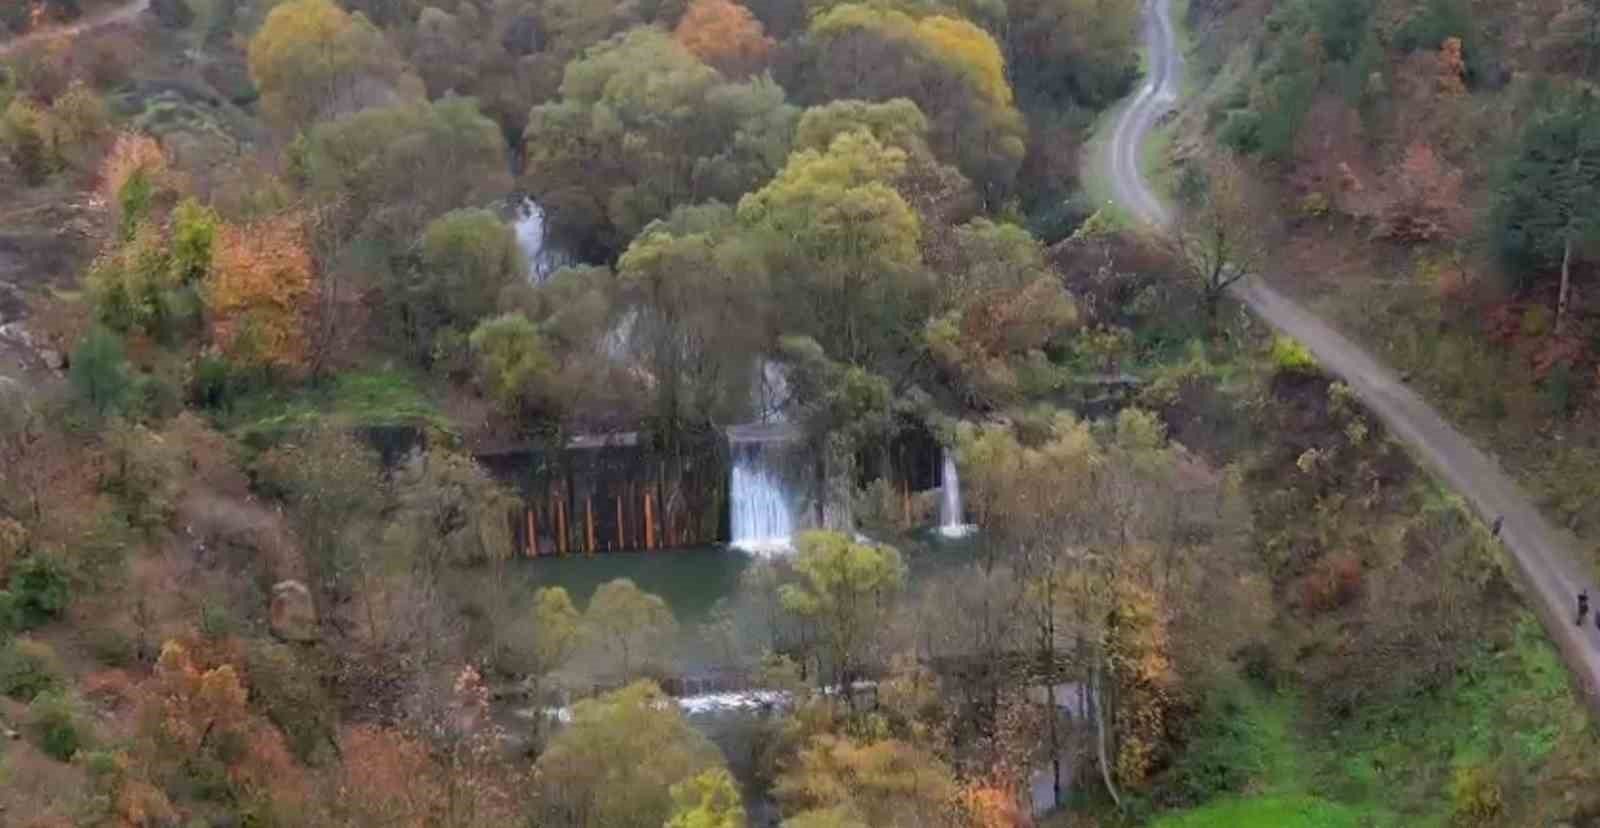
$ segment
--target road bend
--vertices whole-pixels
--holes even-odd
[[[1232,294],[1275,328],[1302,342],[1325,369],[1342,379],[1436,477],[1455,489],[1487,523],[1503,517],[1500,539],[1525,586],[1527,597],[1585,694],[1592,711],[1600,715],[1600,633],[1592,620],[1581,627],[1575,624],[1577,592],[1594,586],[1581,565],[1576,540],[1547,521],[1533,502],[1501,467],[1371,354],[1256,276],[1233,285]],[[1154,192],[1140,170],[1141,149],[1152,127],[1179,101],[1182,65],[1168,0],[1146,0],[1141,22],[1148,55],[1149,77],[1118,114],[1108,146],[1098,159],[1110,177],[1115,198],[1138,219],[1162,229],[1171,226],[1171,208]]]

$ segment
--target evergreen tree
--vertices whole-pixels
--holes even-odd
[[[1495,212],[1496,240],[1504,260],[1521,272],[1560,265],[1561,275],[1556,324],[1560,332],[1569,302],[1571,263],[1585,244],[1600,238],[1600,104],[1589,92],[1564,96],[1537,116],[1525,128],[1517,154],[1504,173]],[[1526,287],[1526,280],[1519,277],[1519,286]]]

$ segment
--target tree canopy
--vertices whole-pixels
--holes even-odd
[[[674,818],[674,785],[693,785],[703,773],[723,765],[716,747],[689,724],[653,683],[639,681],[620,690],[573,705],[571,722],[557,734],[535,765],[540,812],[552,823],[569,825],[620,826],[635,828],[657,828]]]
[[[382,33],[362,13],[350,14],[329,0],[288,0],[275,6],[248,45],[251,79],[261,91],[263,107],[278,127],[291,131],[306,128],[318,120],[349,114],[363,107],[417,94],[418,90],[406,76],[407,67]]]
[[[653,219],[664,217],[676,206],[714,198],[730,203],[775,171],[787,153],[797,110],[785,102],[784,90],[767,77],[732,83],[670,36],[652,28],[636,28],[597,45],[567,67],[561,86],[561,101],[533,107],[525,135],[525,181],[548,208],[555,237],[581,250],[617,250]]]
[[[848,4],[835,7],[813,19],[810,30],[816,42],[817,95],[825,99],[861,98],[870,100],[911,99],[929,116],[932,143],[941,157],[954,163],[986,193],[997,198],[1009,192],[1026,149],[1027,124],[1015,107],[999,46],[987,32],[965,20],[936,14],[918,19],[902,11],[866,5]]]

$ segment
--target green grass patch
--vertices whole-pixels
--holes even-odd
[[[1312,796],[1292,795],[1268,795],[1222,801],[1185,813],[1171,815],[1152,823],[1152,828],[1354,828],[1367,824],[1359,811]]]
[[[452,432],[450,425],[417,381],[407,374],[392,369],[343,373],[317,385],[291,389],[275,388],[248,394],[239,399],[225,418],[224,425],[244,439],[265,439],[314,427],[325,422],[353,428],[398,427],[421,427]]]
[[[1373,828],[1446,828],[1485,804],[1527,800],[1531,781],[1551,765],[1591,754],[1600,741],[1557,653],[1534,618],[1525,612],[1511,616],[1446,686],[1366,708],[1351,720],[1322,720],[1295,694],[1272,696],[1248,687],[1220,693],[1203,715],[1193,739],[1175,768],[1177,790],[1191,796],[1219,793],[1195,808],[1167,813],[1151,824],[1156,828],[1369,826]]]
[[[1176,167],[1170,163],[1172,146],[1176,136],[1177,120],[1169,120],[1151,129],[1141,147],[1139,162],[1141,173],[1156,195],[1166,201],[1172,201],[1177,193]]]

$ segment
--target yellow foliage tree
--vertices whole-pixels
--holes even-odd
[[[818,77],[825,95],[878,100],[906,97],[913,100],[930,121],[930,141],[941,155],[954,158],[962,172],[982,188],[997,187],[1002,191],[1009,185],[1025,153],[1026,122],[1015,106],[1002,52],[993,37],[979,27],[963,19],[941,15],[921,17],[878,5],[846,4],[831,9],[815,18],[809,29],[820,50]],[[895,65],[893,71],[883,71],[884,64]]]
[[[288,754],[281,732],[249,708],[247,685],[232,664],[207,662],[220,656],[197,651],[176,640],[164,643],[152,677],[146,684],[143,721],[163,747],[163,756],[184,756],[186,761],[215,761],[222,767],[237,793],[254,796],[281,812],[288,812],[307,797],[306,778]]]
[[[1170,640],[1153,592],[1128,578],[1116,583],[1117,606],[1115,612],[1116,623],[1108,632],[1108,647],[1111,673],[1118,686],[1116,708],[1113,712],[1120,738],[1115,759],[1117,777],[1124,784],[1135,786],[1143,784],[1154,767],[1164,744],[1167,713],[1176,679],[1170,654]]]
[[[305,240],[303,217],[292,212],[244,226],[226,225],[218,229],[212,271],[204,287],[212,338],[230,358],[250,365],[292,369],[303,362],[307,346],[303,321],[312,289],[312,266]]]
[[[363,103],[377,103],[388,95],[371,93],[386,86],[402,86],[406,92],[419,93],[418,82],[405,83],[406,67],[396,50],[362,13],[351,15],[329,0],[289,0],[275,7],[249,44],[248,64],[251,77],[261,92],[263,109],[274,123],[288,129],[300,129],[321,118],[353,111]],[[373,96],[374,100],[362,101],[363,96]]]
[[[996,106],[1009,106],[1012,102],[1012,89],[1006,77],[1004,60],[997,44],[987,32],[965,19],[942,16],[927,17],[917,23],[914,34],[930,55],[936,56],[945,63],[959,67],[964,77],[988,100]]]

